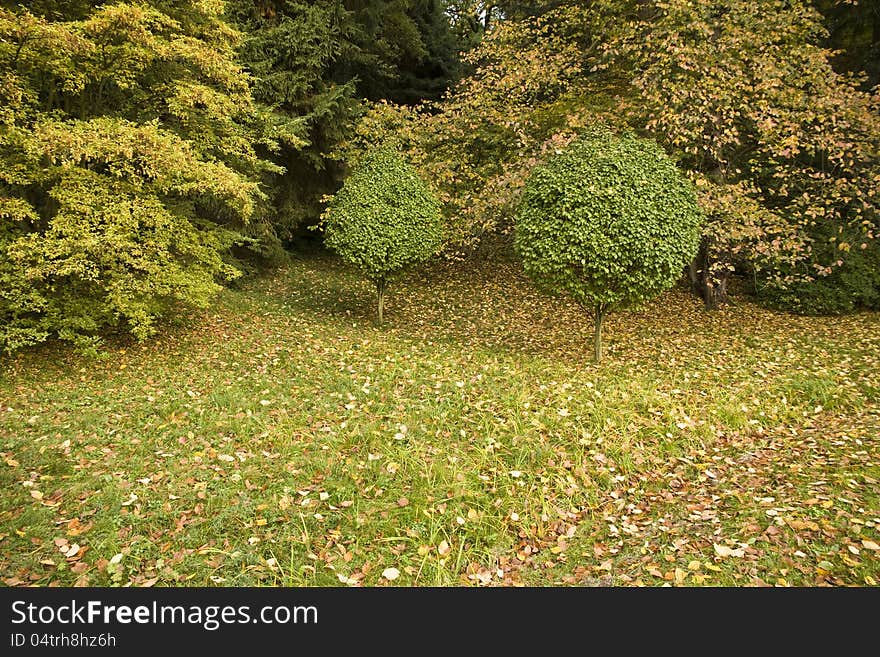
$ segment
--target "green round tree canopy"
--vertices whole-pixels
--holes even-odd
[[[568,294],[586,307],[611,309],[642,303],[672,286],[681,275],[684,266],[694,257],[699,243],[702,217],[692,185],[656,143],[630,134],[617,135],[604,128],[593,128],[532,173],[524,190],[516,225],[515,244],[527,274],[540,287],[551,293]]]
[[[442,224],[439,204],[427,185],[401,155],[388,147],[369,152],[359,163],[329,204],[324,223],[326,244],[361,270],[368,279],[375,282],[387,280],[400,270],[412,264],[425,260],[437,252],[442,238]]]

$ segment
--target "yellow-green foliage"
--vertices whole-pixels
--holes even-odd
[[[0,290],[0,349],[9,350],[55,337],[91,345],[108,326],[122,328],[142,339],[154,331],[155,321],[178,303],[203,307],[218,289],[218,281],[239,273],[225,259],[231,244],[243,239],[239,231],[258,216],[263,197],[255,180],[274,168],[256,155],[253,144],[267,139],[268,129],[251,103],[247,78],[233,60],[237,35],[222,23],[220,3],[197,3],[161,11],[165,3],[119,4],[98,8],[82,7],[81,20],[59,20],[21,11],[0,10]]]

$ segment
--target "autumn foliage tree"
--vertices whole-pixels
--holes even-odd
[[[591,313],[594,319],[594,361],[602,357],[602,327],[605,316],[611,311],[645,302],[673,285],[697,251],[702,217],[693,188],[656,143],[627,134],[619,137],[607,129],[593,128],[562,152],[534,170],[525,187],[516,224],[515,243],[526,273],[539,287],[551,293],[568,295]]]
[[[632,123],[655,137],[699,183],[701,202],[709,217],[694,278],[710,306],[724,299],[727,278],[737,265],[746,265],[769,290],[783,290],[823,280],[843,266],[852,252],[877,249],[880,121],[876,97],[860,89],[859,78],[837,73],[832,65],[833,53],[821,44],[827,35],[821,16],[810,3],[784,0],[672,0],[662,3],[597,3],[593,26],[605,34],[595,62],[596,82],[627,78],[635,97],[626,110]]]
[[[239,274],[228,254],[232,244],[243,241],[243,231],[258,225],[264,198],[257,181],[272,165],[256,156],[256,144],[272,145],[285,136],[261,118],[251,99],[247,79],[233,59],[238,35],[221,20],[221,4],[148,2],[136,4],[69,3],[68,13],[59,19],[56,3],[34,3],[34,14],[22,8],[0,9],[0,347],[10,350],[55,336],[89,346],[107,327],[119,327],[142,339],[155,331],[155,320],[178,305],[204,306],[219,289],[218,282]]]
[[[835,71],[821,17],[808,2],[773,0],[676,0],[660,3],[629,0],[547,3],[540,11],[514,12],[498,22],[466,59],[473,71],[440,105],[419,111],[379,104],[361,120],[355,141],[368,143],[393,136],[405,145],[413,162],[438,185],[450,228],[450,247],[470,249],[485,236],[507,232],[529,169],[569,142],[577,130],[599,119],[619,127],[627,126],[658,141],[695,183],[706,216],[700,249],[691,269],[694,286],[711,308],[724,301],[730,276],[737,270],[748,274],[764,298],[777,298],[788,307],[805,311],[806,289],[822,289],[839,298],[810,304],[816,311],[875,303],[880,280],[868,263],[876,261],[878,220],[877,202],[880,125],[877,95],[865,91],[862,78]]]
[[[376,286],[379,324],[383,323],[385,294],[390,281],[405,268],[425,260],[438,252],[443,235],[439,204],[430,189],[400,154],[389,148],[382,148],[366,154],[328,205],[323,222],[326,244],[339,253],[342,258],[355,266]]]
[[[343,144],[338,157],[354,159],[380,143],[394,142],[410,160],[436,186],[447,226],[446,254],[454,257],[474,250],[485,237],[510,233],[518,198],[530,170],[551,152],[564,147],[587,122],[581,114],[585,103],[576,91],[576,80],[583,75],[578,66],[580,54],[574,44],[565,42],[566,24],[555,14],[518,21],[500,21],[463,60],[474,72],[463,80],[439,103],[412,108],[385,102],[374,104],[356,125],[352,136]],[[590,122],[598,112],[590,110]]]

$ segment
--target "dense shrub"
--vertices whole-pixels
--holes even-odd
[[[774,307],[807,315],[833,315],[849,313],[861,309],[880,309],[880,244],[875,240],[863,241],[858,234],[835,234],[833,241],[828,235],[820,234],[814,246],[820,260],[830,261],[836,252],[845,252],[845,258],[841,258],[841,264],[833,269],[830,274],[823,276],[813,273],[814,281],[805,283],[796,283],[784,288],[774,285],[766,285],[759,288],[759,298]]]

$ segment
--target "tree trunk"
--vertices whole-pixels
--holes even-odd
[[[596,364],[601,360],[602,354],[602,326],[606,310],[600,305],[595,307],[594,324],[594,344],[593,359]]]
[[[485,12],[483,19],[484,19],[484,31],[488,31],[491,24],[491,20],[492,12],[495,8],[495,4],[487,4],[484,10]]]
[[[705,237],[701,243],[699,251],[695,259],[690,263],[688,271],[691,285],[694,292],[702,298],[707,309],[716,309],[727,300],[727,288],[729,276],[729,271],[723,270],[717,274],[717,280],[713,280],[709,258],[709,243]]]
[[[383,324],[384,306],[384,300],[387,282],[383,279],[380,280],[376,282],[378,311],[378,322],[380,326]]]

